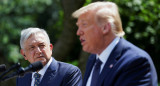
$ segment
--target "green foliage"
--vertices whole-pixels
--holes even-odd
[[[37,26],[37,21],[39,17],[39,15],[45,11],[48,6],[52,5],[52,0],[0,0],[0,14],[1,18],[0,21],[0,45],[1,57],[7,58],[6,59],[10,62],[14,62],[14,63],[18,61],[18,60],[22,58],[22,57],[19,52],[19,45],[20,33],[21,29],[31,27]]]
[[[58,19],[53,25],[53,22],[52,22],[50,27],[52,27],[48,30],[49,32],[51,38],[52,36],[51,40],[51,43],[55,43],[59,37],[60,35],[60,34],[64,28],[63,25],[64,13],[61,9],[57,12],[59,13]]]
[[[85,4],[84,5],[84,6],[87,5],[93,1],[91,0],[86,0]]]
[[[75,61],[68,62],[66,63],[74,64],[72,65],[78,66],[78,60],[73,60]]]
[[[10,44],[8,47],[9,49],[8,50],[9,52],[8,57],[8,61],[16,63],[16,61],[17,63],[20,58],[21,60],[21,57],[19,53],[19,47],[15,45]]]

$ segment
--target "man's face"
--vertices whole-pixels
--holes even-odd
[[[90,12],[87,12],[87,13],[80,15],[80,17],[78,19],[77,23],[76,23],[78,27],[77,34],[79,36],[80,36],[81,45],[83,46],[83,50],[90,53],[95,53],[95,54],[100,52],[103,44],[102,45],[103,41],[102,43],[103,38],[103,34],[101,28],[97,26],[99,25],[96,24],[94,13]]]
[[[53,48],[52,44],[48,44],[44,35],[45,34],[40,33],[36,33],[38,34],[32,35],[25,41],[24,45],[24,49],[25,50],[21,49],[21,53],[24,57],[26,61],[27,60],[31,63],[33,63],[37,61],[40,61],[44,64],[42,65],[46,65],[50,59],[52,54],[52,50]]]

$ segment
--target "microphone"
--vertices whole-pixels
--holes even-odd
[[[22,68],[23,72],[22,70],[22,73],[19,74],[21,74],[29,72],[34,72],[39,70],[43,68],[43,65],[41,61],[36,61],[38,62],[35,62],[31,64],[27,67],[26,68]]]
[[[14,77],[21,76],[23,76],[25,73],[38,71],[39,70],[43,68],[43,66],[42,62],[38,61],[36,62],[35,62],[29,65],[28,67],[24,68],[20,67],[17,71],[1,79],[0,81],[3,81],[8,80]]]
[[[6,65],[5,64],[1,64],[0,67],[0,72],[4,72],[6,69]]]

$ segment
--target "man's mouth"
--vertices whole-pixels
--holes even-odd
[[[44,56],[39,56],[41,57],[36,57],[39,58],[44,58]]]
[[[84,39],[80,39],[81,45],[83,45],[85,41]]]

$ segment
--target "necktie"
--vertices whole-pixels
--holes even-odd
[[[35,79],[34,86],[39,86],[40,82],[40,76],[42,76],[38,73],[35,73],[34,76]]]
[[[98,59],[97,59],[95,63],[95,64],[92,76],[91,82],[91,86],[96,86],[97,81],[100,73],[100,70],[102,62]]]

